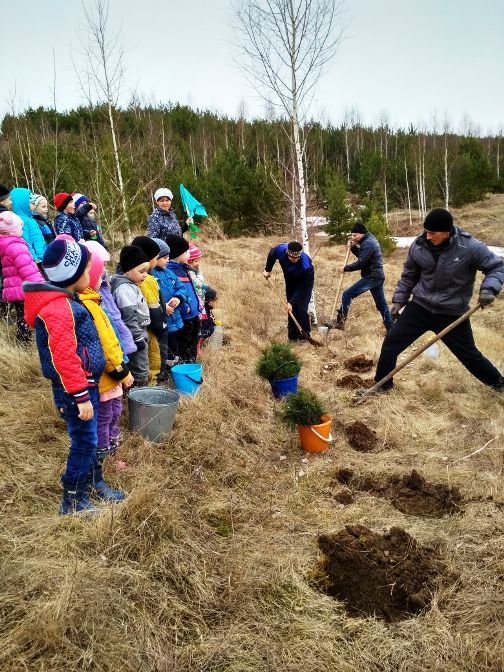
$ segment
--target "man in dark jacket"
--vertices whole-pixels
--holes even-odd
[[[344,325],[347,318],[350,306],[353,299],[368,291],[372,294],[376,307],[382,316],[383,322],[388,331],[392,326],[393,322],[385,297],[383,288],[385,278],[380,246],[376,238],[370,233],[361,221],[357,221],[351,230],[351,238],[347,244],[352,253],[358,257],[356,262],[345,265],[341,271],[346,272],[361,271],[361,279],[344,291],[342,297],[342,303],[335,320],[326,322],[325,326],[331,328],[344,329]]]
[[[424,233],[417,237],[410,247],[403,271],[393,296],[392,318],[397,321],[384,340],[375,377],[376,381],[380,380],[396,367],[397,356],[428,330],[437,334],[468,310],[474,287],[476,272],[481,271],[485,276],[480,286],[479,299],[482,308],[489,307],[501,290],[504,282],[504,262],[484,244],[453,224],[453,218],[449,211],[437,207],[427,215],[424,222]],[[471,373],[482,382],[500,391],[504,391],[504,377],[476,347],[468,318],[445,336],[442,341]],[[382,389],[390,389],[393,385],[392,379],[383,385]]]
[[[310,257],[303,250],[301,243],[293,241],[288,243],[283,243],[270,249],[263,274],[265,278],[269,278],[274,264],[278,260],[284,274],[286,288],[287,306],[306,333],[310,334],[311,329],[308,309],[313,290],[314,280],[314,269]],[[303,341],[304,337],[297,328],[289,315],[288,322],[288,341]]]

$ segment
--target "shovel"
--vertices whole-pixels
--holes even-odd
[[[340,299],[344,277],[344,273],[342,270],[336,295],[333,304],[330,318],[330,322],[334,321],[335,316],[338,304]],[[326,346],[328,341],[330,330],[334,327],[328,327],[325,335],[324,342]],[[350,253],[350,248],[347,248],[347,250],[344,262],[344,266],[346,266],[348,262]]]
[[[415,359],[432,345],[438,341],[443,337],[468,318],[482,306],[479,302],[477,304],[440,332],[429,339],[420,349],[409,356],[402,362],[398,365],[388,374],[379,381],[371,388],[362,390],[357,390],[353,398],[353,405],[361,405],[367,398],[372,395],[396,374]]]
[[[287,311],[293,321],[295,325],[304,338],[311,343],[314,347],[323,347],[323,344],[317,340],[311,337],[301,326],[297,320],[294,316],[291,310]],[[270,277],[266,278],[268,283],[280,299],[285,308],[285,302],[283,298],[277,290]]]

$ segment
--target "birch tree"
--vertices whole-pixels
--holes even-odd
[[[238,0],[233,4],[237,21],[236,30],[241,40],[238,44],[242,57],[240,64],[254,87],[261,97],[272,102],[288,120],[287,133],[292,147],[295,164],[295,185],[293,202],[300,236],[304,251],[309,254],[310,250],[307,221],[307,203],[305,139],[303,135],[303,126],[317,84],[323,72],[335,53],[343,35],[338,23],[343,3],[337,0]],[[313,322],[317,323],[313,296],[310,311]]]
[[[82,87],[92,105],[91,95],[95,93],[96,103],[105,103],[107,110],[112,145],[115,170],[115,186],[119,194],[124,220],[125,235],[131,237],[129,218],[115,119],[115,108],[117,107],[124,73],[124,52],[120,45],[119,35],[111,33],[109,26],[109,0],[94,0],[91,4],[82,2],[88,36],[85,52],[87,64],[86,72],[87,80]]]

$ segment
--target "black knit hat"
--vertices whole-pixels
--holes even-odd
[[[303,249],[302,244],[297,241],[292,241],[288,243],[287,247],[287,251],[291,256],[296,257],[300,257]]]
[[[151,238],[147,236],[136,236],[132,241],[131,245],[140,247],[150,261],[158,256],[160,252],[160,248],[158,244]]]
[[[453,228],[453,218],[450,212],[443,208],[435,208],[426,215],[423,226],[425,230],[432,232],[451,232]]]
[[[120,265],[123,272],[124,273],[144,263],[149,263],[150,260],[143,250],[138,245],[126,245],[121,249],[120,256]]]
[[[207,303],[213,300],[217,297],[217,292],[214,288],[207,286],[206,290],[205,291],[205,302]]]
[[[10,193],[10,189],[9,189],[5,186],[2,184],[0,184],[0,202],[1,202],[6,199],[9,195]]]
[[[357,220],[353,226],[350,233],[366,234],[369,232],[368,231],[366,227],[361,220]]]
[[[165,236],[165,241],[170,249],[170,257],[172,260],[177,259],[180,255],[189,250],[189,242],[181,236],[174,234],[169,234]]]

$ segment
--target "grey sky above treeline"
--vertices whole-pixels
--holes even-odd
[[[470,120],[475,133],[498,132],[504,125],[504,49],[501,42],[504,25],[504,2],[497,0],[346,0],[342,22],[347,28],[335,59],[318,85],[310,116],[326,123],[339,124],[348,109],[356,108],[365,124],[377,124],[386,112],[390,126],[401,127],[424,125],[431,128],[436,117],[439,128],[446,114],[453,128],[462,132]],[[110,27],[119,32],[125,49],[125,74],[121,104],[126,105],[135,91],[141,101],[164,104],[177,102],[235,117],[243,104],[249,118],[265,115],[265,106],[234,61],[231,1],[227,0],[142,0],[110,0]],[[14,4],[1,0],[3,45],[2,92],[0,99],[0,117],[13,109],[18,112],[26,107],[53,106],[53,48],[56,66],[56,100],[59,111],[85,104],[75,69],[85,69],[82,44],[85,21],[81,0],[19,0]]]

